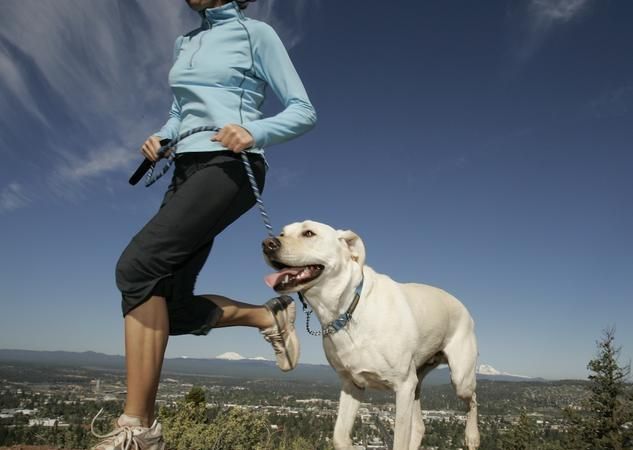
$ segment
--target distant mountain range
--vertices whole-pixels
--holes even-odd
[[[243,360],[250,360],[269,361],[268,359],[260,356],[258,357],[245,357],[235,352],[227,352],[222,354],[215,357],[215,359],[234,360],[232,361]]]
[[[246,358],[236,353],[230,352],[214,358],[205,359],[188,357],[166,358],[163,365],[163,374],[197,375],[249,379],[282,379],[330,384],[339,384],[339,380],[334,370],[328,365],[300,364],[294,370],[284,373],[277,368],[275,362],[260,358]],[[125,370],[125,361],[122,355],[110,355],[94,352],[41,351],[0,349],[0,363],[5,365],[15,363],[43,366],[60,366],[81,367],[93,369]],[[503,373],[487,365],[480,365],[477,374],[477,380],[512,381],[546,381],[540,378],[532,378]],[[450,373],[448,367],[442,366],[433,371],[425,377],[424,384],[450,384]]]

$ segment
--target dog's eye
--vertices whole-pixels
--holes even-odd
[[[305,237],[311,237],[315,236],[315,233],[310,230],[307,230],[302,233],[302,235]]]

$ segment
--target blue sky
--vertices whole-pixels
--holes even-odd
[[[347,2],[259,0],[246,14],[273,24],[285,43],[320,118],[316,128],[299,139],[266,149],[271,168],[263,197],[277,231],[287,223],[309,218],[355,231],[365,240],[369,265],[399,281],[416,281],[441,286],[461,299],[475,318],[482,362],[507,372],[551,378],[584,377],[602,329],[615,325],[623,363],[633,356],[633,177],[632,132],[633,106],[633,4],[625,1],[572,0],[472,1]],[[138,146],[165,122],[171,98],[166,78],[175,36],[196,27],[199,19],[182,1],[156,0],[150,2],[5,0],[0,18],[0,248],[2,252],[0,276],[0,348],[85,351],[123,354],[123,324],[113,270],[121,251],[156,210],[167,184],[164,179],[151,188],[128,186],[127,179],[140,160]],[[198,281],[197,293],[216,293],[259,304],[274,295],[262,280],[269,271],[259,251],[266,232],[255,209],[222,233]],[[272,358],[271,350],[255,330],[235,328],[212,331],[208,337],[171,337],[166,356],[211,357],[227,351]],[[303,313],[298,314],[303,363],[325,363],[320,341],[303,332]],[[280,108],[272,93],[265,108],[270,115]]]

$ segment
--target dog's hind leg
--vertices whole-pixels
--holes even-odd
[[[476,387],[476,362],[478,354],[476,338],[473,331],[472,321],[470,326],[466,328],[462,334],[454,337],[444,350],[451,372],[451,380],[456,392],[457,396],[466,403],[468,409],[465,433],[465,444],[469,450],[477,450],[480,444],[480,438],[477,421],[477,405],[475,389]]]
[[[335,450],[354,450],[351,434],[355,419],[359,406],[364,394],[364,390],[358,387],[349,381],[344,380],[340,396],[338,414],[334,430],[333,442]]]

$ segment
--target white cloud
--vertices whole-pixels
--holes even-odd
[[[531,12],[537,20],[546,21],[552,21],[567,22],[580,14],[588,5],[593,0],[532,0],[530,7]]]
[[[0,192],[0,214],[9,212],[26,206],[32,201],[25,192],[23,186],[16,182],[12,182],[1,191]]]
[[[85,156],[86,149],[121,146],[136,147],[166,119],[171,96],[166,81],[172,55],[173,41],[177,35],[195,27],[200,19],[195,14],[170,0],[153,0],[149,2],[87,2],[79,0],[56,0],[54,8],[42,8],[40,0],[9,0],[3,2],[0,18],[0,69],[4,76],[0,91],[0,126],[13,130],[19,141],[4,149],[24,154],[28,152],[32,159],[46,165],[42,170],[50,171],[50,156],[56,156],[65,163],[52,171],[64,173],[68,179],[83,179],[100,176],[109,162],[121,159],[117,151],[102,158]],[[24,123],[16,121],[16,108],[25,113],[30,125],[28,133],[24,133]],[[81,171],[72,161],[83,161],[89,165]],[[31,136],[40,137],[38,145],[32,145]],[[115,163],[114,167],[124,167]]]
[[[41,8],[41,0],[4,0],[0,20],[0,68],[3,74],[3,81],[0,93],[13,93],[35,115],[43,120],[42,112],[34,109],[33,86],[25,84],[33,76],[26,64],[32,62],[48,93],[60,103],[52,106],[66,110],[86,127],[91,128],[90,112],[107,114],[111,122],[107,125],[116,132],[118,126],[131,120],[135,121],[149,109],[163,104],[170,97],[167,87],[167,72],[170,66],[175,37],[199,25],[199,17],[182,3],[171,0],[153,0],[149,2],[127,2],[125,7],[116,1],[88,2],[81,0],[55,0],[55,8]],[[301,23],[310,8],[318,7],[319,0],[293,0],[290,4],[276,0],[267,0],[251,4],[245,12],[248,16],[269,22],[275,27],[289,48],[295,45],[304,37]],[[26,57],[21,64],[2,42],[7,43]],[[0,117],[9,118],[8,106],[0,106]]]
[[[521,30],[521,37],[519,41],[519,45],[514,49],[514,57],[515,61],[519,67],[528,61],[547,41],[554,30],[575,21],[589,10],[590,5],[596,0],[530,0],[527,6],[527,11],[521,14],[522,24],[517,28]]]
[[[140,152],[119,145],[113,147],[109,142],[94,149],[89,150],[82,154],[70,151],[57,150],[60,161],[52,171],[47,181],[51,190],[64,199],[72,201],[78,201],[86,196],[86,188],[90,182],[100,181],[103,189],[111,190],[107,177],[122,170],[130,173],[142,159]]]
[[[269,23],[277,32],[288,49],[292,48],[305,38],[305,30],[301,25],[312,11],[317,10],[321,7],[321,0],[294,0],[290,1],[284,0],[263,0],[250,4],[246,11],[247,16]]]
[[[141,159],[138,149],[144,140],[161,126],[167,118],[171,97],[166,77],[172,61],[173,44],[175,37],[198,26],[200,19],[183,1],[163,0],[140,2],[55,0],[55,8],[43,8],[40,0],[3,0],[0,18],[0,71],[4,79],[0,86],[0,127],[12,132],[20,145],[7,145],[1,150],[16,155],[28,154],[42,172],[50,173],[47,186],[64,198],[76,197],[77,187],[119,171],[133,169],[133,162]],[[250,4],[246,16],[268,22],[276,28],[287,47],[291,48],[305,37],[301,23],[310,10],[319,6],[320,0],[294,0],[290,3],[277,0],[267,0]],[[23,198],[20,203],[15,190],[5,201],[7,205],[28,203]],[[29,133],[23,133],[24,124],[16,120],[16,108],[20,109],[21,121],[26,117],[30,124]],[[33,145],[35,135],[38,143]]]
[[[98,177],[112,171],[123,169],[128,169],[130,165],[133,161],[140,160],[140,154],[135,153],[120,147],[116,148],[107,148],[91,151],[85,159],[74,155],[66,162],[58,167],[58,176],[65,180],[72,182],[80,182],[86,179]]]
[[[48,121],[35,106],[35,100],[27,86],[19,68],[14,60],[10,56],[7,48],[0,40],[0,71],[3,75],[3,82],[4,86],[12,90],[16,97],[21,99],[22,105],[37,119],[43,124],[48,125]],[[4,106],[8,108],[8,103],[5,98]],[[0,97],[4,93],[0,90]]]

